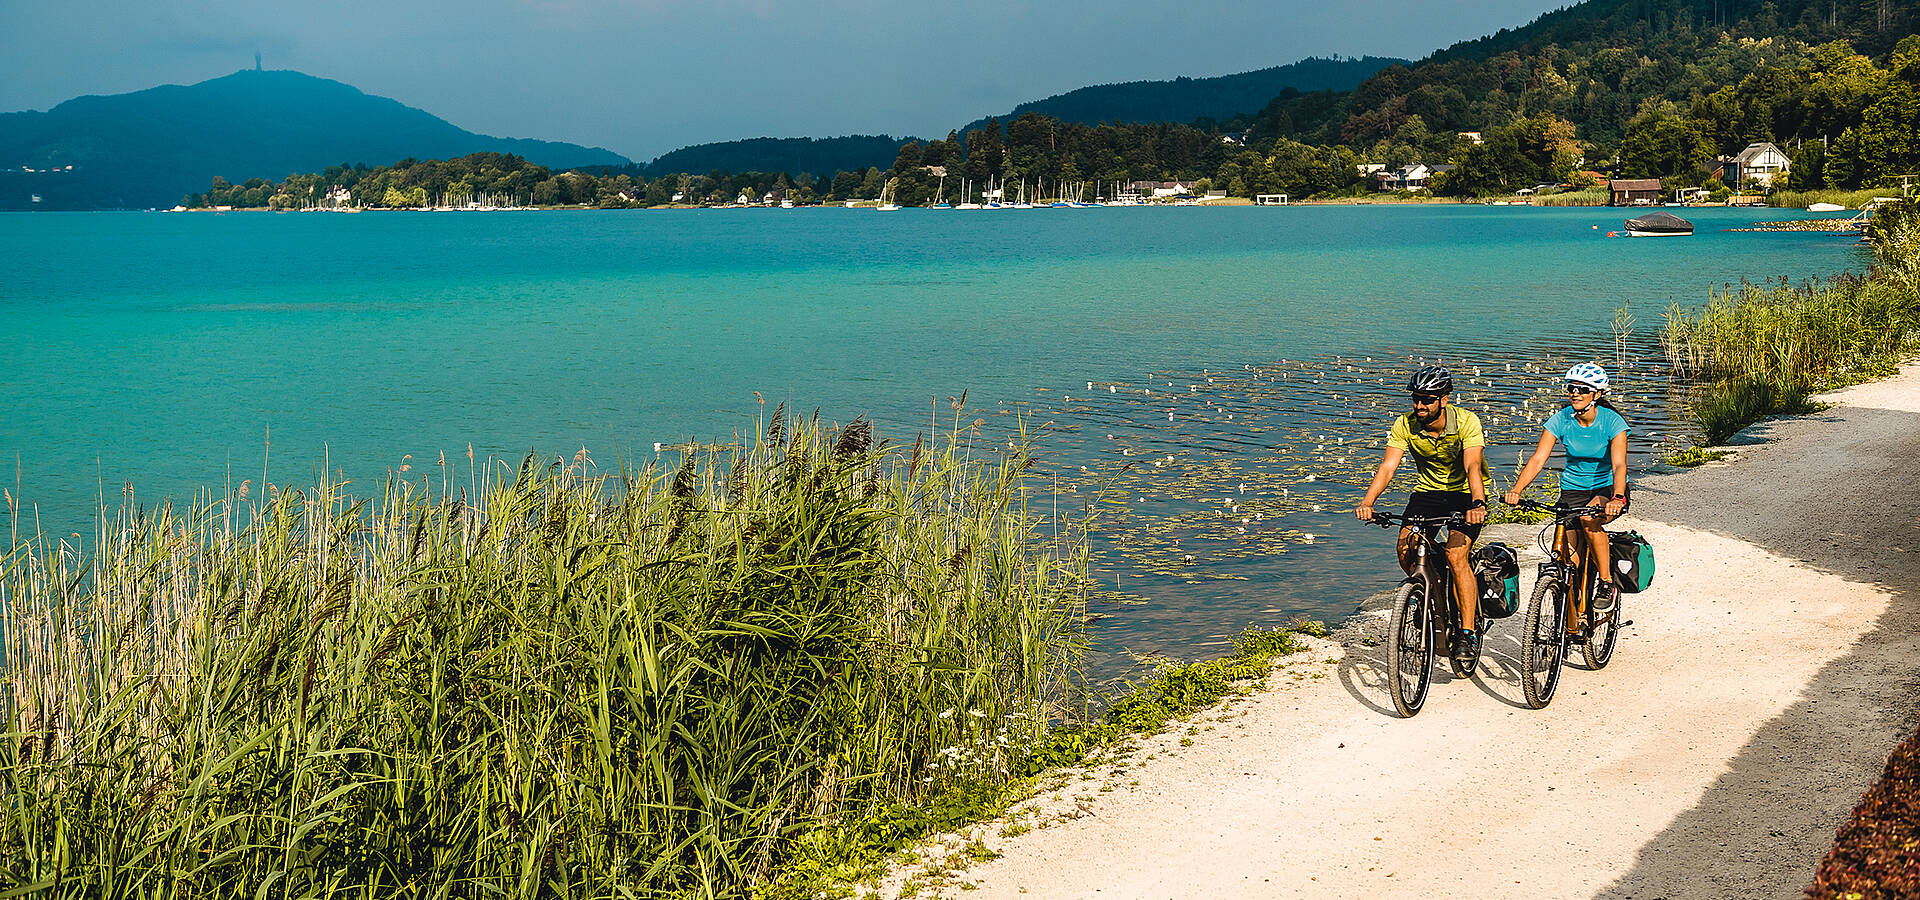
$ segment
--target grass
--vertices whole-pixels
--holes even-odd
[[[1859,209],[1876,196],[1898,195],[1898,189],[1879,188],[1858,190],[1822,189],[1806,191],[1775,191],[1768,196],[1768,205],[1774,207],[1804,209],[1816,203],[1832,203],[1851,209]]]
[[[17,538],[0,571],[6,739],[0,742],[0,879],[15,897],[733,897],[764,890],[810,852],[804,840],[830,821],[869,821],[903,807],[933,811],[1027,775],[1058,743],[1045,724],[1062,714],[1080,647],[1086,585],[1084,543],[1028,511],[1023,453],[976,459],[961,428],[910,449],[869,447],[869,428],[783,424],[780,413],[741,450],[689,452],[677,468],[601,474],[584,455],[390,483],[372,500],[354,499],[340,483],[240,491],[181,509],[125,510],[102,524],[97,552]]]
[[[1662,458],[1661,462],[1669,466],[1680,468],[1691,468],[1720,460],[1730,455],[1731,451],[1708,449],[1695,445],[1671,453]]]
[[[1874,242],[1875,263],[1866,277],[1842,276],[1826,282],[1745,284],[1712,294],[1702,310],[1671,307],[1661,336],[1666,355],[1677,374],[1693,385],[1692,411],[1704,429],[1707,445],[1719,444],[1750,423],[1770,415],[1813,411],[1810,394],[1893,374],[1915,347],[1920,321],[1920,225],[1911,209],[1892,207],[1878,213],[1868,231]]]

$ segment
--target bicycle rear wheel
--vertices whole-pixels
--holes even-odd
[[[1433,637],[1432,608],[1423,584],[1409,582],[1401,586],[1395,597],[1392,608],[1388,657],[1393,700],[1396,709],[1402,717],[1412,717],[1422,709],[1430,685],[1433,653]]]
[[[1533,594],[1526,617],[1522,638],[1524,645],[1522,656],[1524,693],[1528,705],[1535,709],[1543,708],[1550,702],[1557,687],[1567,646],[1564,588],[1557,579],[1543,574]]]
[[[1613,608],[1605,613],[1596,613],[1592,599],[1594,592],[1590,586],[1585,612],[1586,636],[1582,647],[1583,655],[1588,667],[1595,670],[1605,667],[1611,659],[1618,639],[1618,624],[1621,620],[1623,596],[1616,590]]]

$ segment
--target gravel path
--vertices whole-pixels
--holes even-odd
[[[1525,710],[1514,662],[1521,616],[1495,623],[1482,673],[1467,682],[1439,677],[1425,711],[1411,721],[1394,718],[1385,686],[1380,609],[1276,671],[1268,690],[1211,712],[1148,742],[1126,763],[1072,774],[1003,821],[967,834],[1001,856],[958,872],[947,896],[1183,898],[1254,897],[1797,898],[1840,823],[1920,715],[1920,497],[1910,472],[1920,428],[1920,367],[1891,379],[1837,393],[1827,413],[1755,426],[1734,459],[1639,483],[1629,521],[1653,541],[1661,564],[1653,590],[1625,598],[1631,620],[1610,667],[1597,672],[1570,665],[1550,708]],[[1531,590],[1532,565],[1523,566],[1523,595]]]

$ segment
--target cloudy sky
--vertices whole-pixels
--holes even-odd
[[[759,136],[824,136],[854,133],[935,135],[1026,101],[1096,83],[1233,73],[1331,54],[1420,57],[1442,46],[1527,22],[1554,5],[1544,0],[1456,0],[1444,4],[1399,0],[1105,0],[950,0],[940,3],[891,3],[867,0],[482,0],[431,5],[399,0],[62,0],[0,0],[0,111],[44,109],[76,95],[127,92],[166,83],[191,83],[250,67],[257,49],[269,68],[288,68],[340,81],[426,110],[474,132],[599,145],[642,161],[687,144]]]

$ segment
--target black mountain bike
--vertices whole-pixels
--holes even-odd
[[[1473,661],[1463,666],[1451,654],[1459,630],[1454,583],[1439,530],[1465,525],[1464,514],[1441,517],[1410,517],[1376,512],[1371,521],[1385,528],[1397,525],[1415,529],[1418,535],[1415,545],[1415,565],[1396,593],[1392,608],[1388,657],[1394,705],[1401,717],[1413,717],[1423,707],[1430,685],[1436,645],[1444,646],[1456,677],[1470,677],[1475,667]],[[1484,635],[1488,619],[1480,615],[1476,630]]]
[[[1526,615],[1523,636],[1523,689],[1530,708],[1544,708],[1551,700],[1557,687],[1563,663],[1572,643],[1578,640],[1589,669],[1606,667],[1614,651],[1620,628],[1632,624],[1622,618],[1623,603],[1619,592],[1611,609],[1597,612],[1585,599],[1592,597],[1597,576],[1588,564],[1590,553],[1583,544],[1572,560],[1560,549],[1566,545],[1565,533],[1577,520],[1594,512],[1588,507],[1567,509],[1531,501],[1522,501],[1518,508],[1545,513],[1553,517],[1539,535],[1539,546],[1548,558],[1539,566],[1539,575]]]

